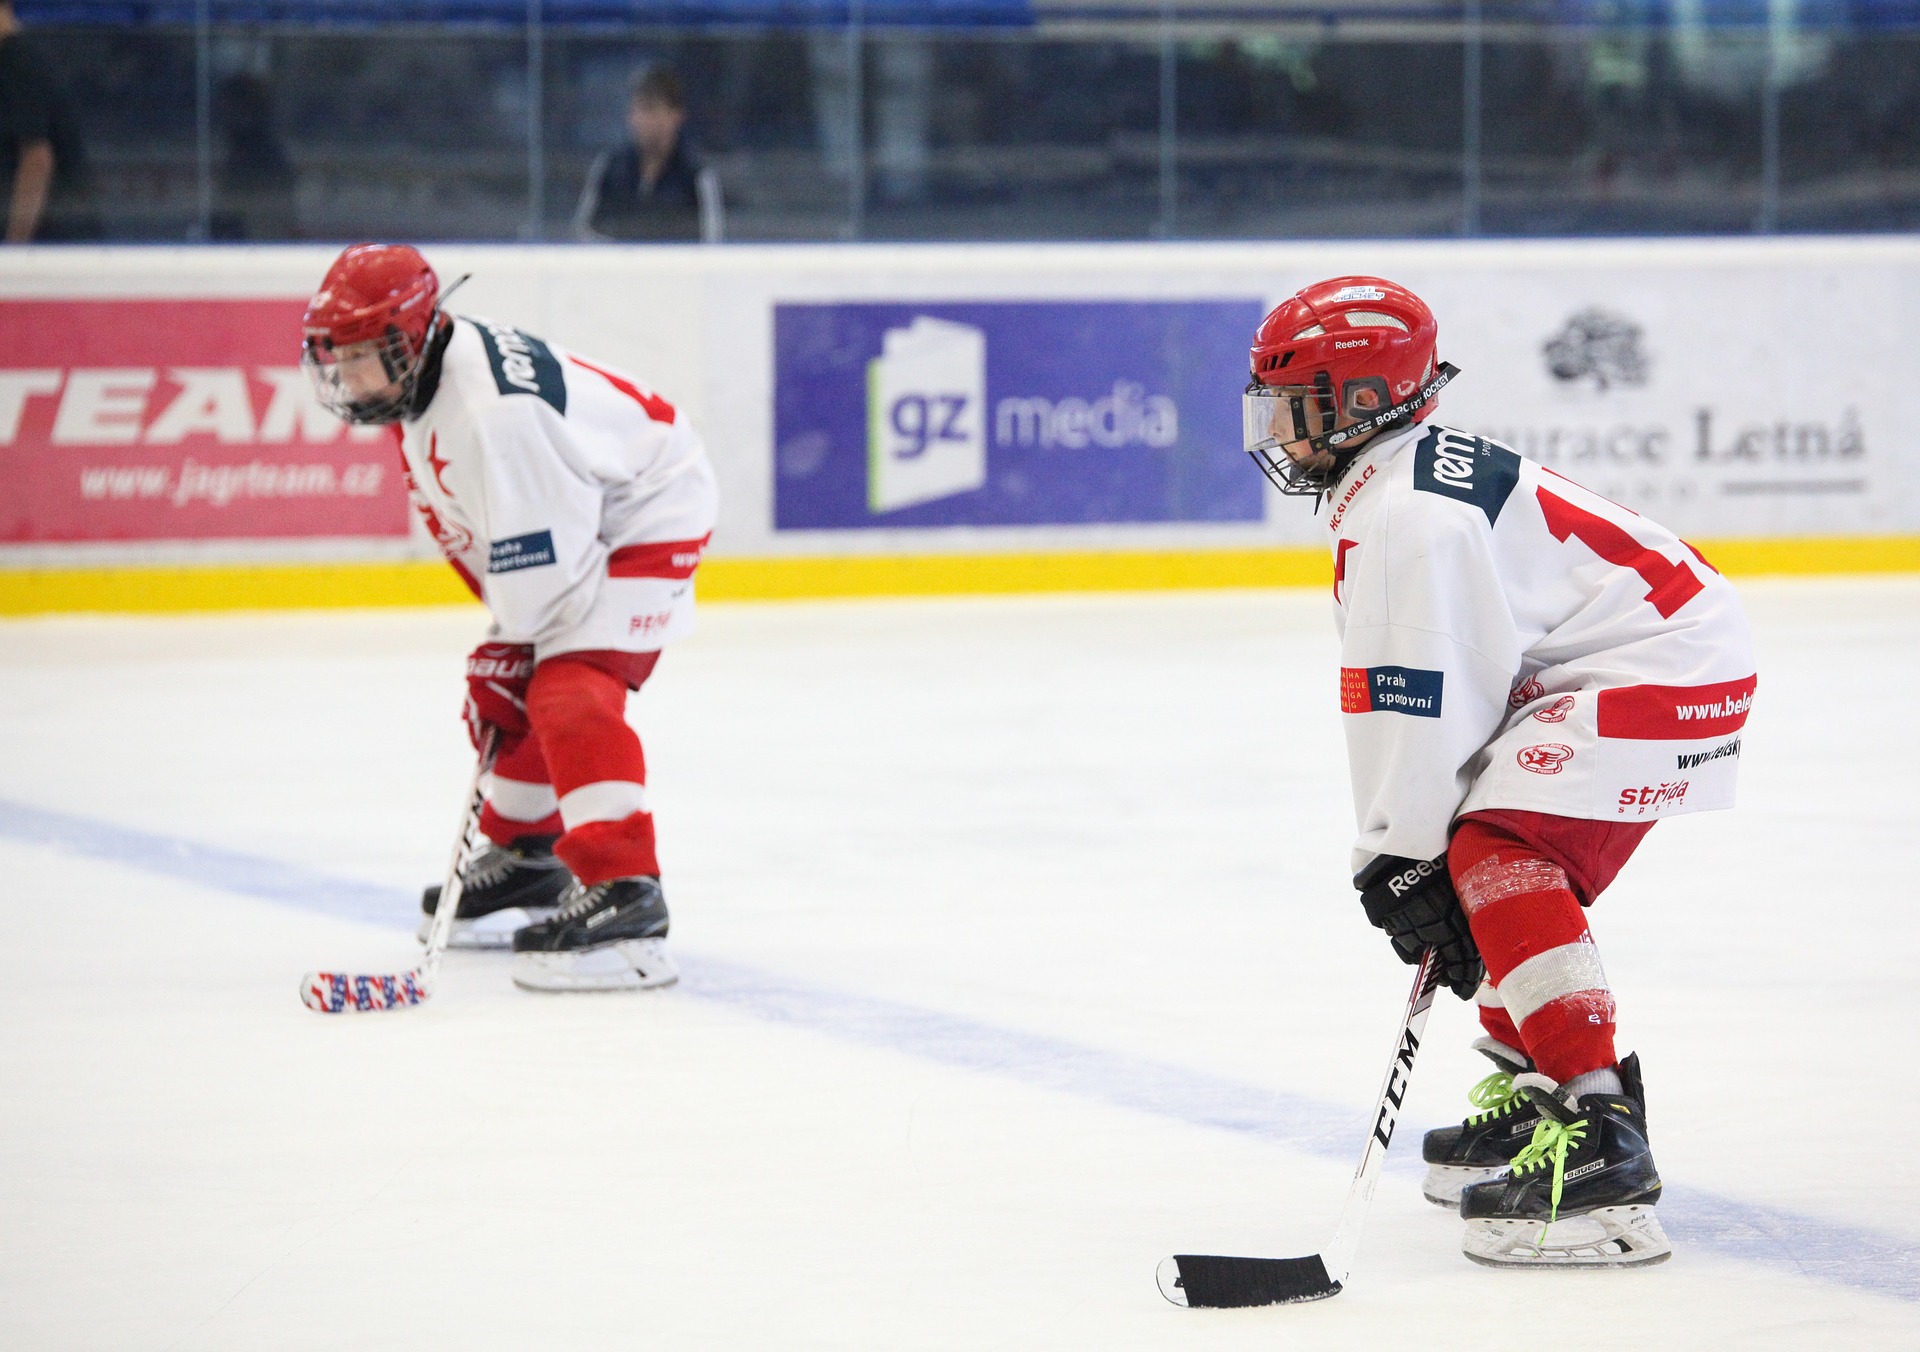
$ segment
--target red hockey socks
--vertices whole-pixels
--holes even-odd
[[[564,828],[538,736],[522,735],[503,748],[496,757],[480,822],[481,831],[494,842],[507,847],[526,835],[558,836]]]
[[[1580,905],[1561,866],[1502,829],[1468,817],[1455,832],[1448,854],[1449,870],[1499,1005],[1481,1004],[1481,1022],[1491,1036],[1527,1052],[1540,1072],[1559,1082],[1615,1065],[1614,1032],[1615,1004]]]
[[[563,655],[540,662],[526,697],[530,721],[551,777],[551,789],[566,829],[554,850],[583,884],[590,885],[620,877],[659,874],[653,820],[647,806],[642,744],[623,716],[629,682],[594,662]]]

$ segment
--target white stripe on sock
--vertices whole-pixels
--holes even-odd
[[[1590,937],[1584,935],[1579,941],[1559,946],[1528,959],[1517,966],[1499,984],[1500,995],[1514,1024],[1520,1027],[1536,1011],[1550,1001],[1576,992],[1609,989],[1597,949]]]
[[[649,811],[645,785],[630,781],[599,781],[576,788],[560,798],[559,808],[564,824],[570,830],[591,822],[618,821],[637,813]]]
[[[558,805],[551,785],[510,780],[494,774],[489,776],[488,801],[496,814],[509,820],[520,822],[537,822],[553,813]]]

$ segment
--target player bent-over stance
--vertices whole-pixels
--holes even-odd
[[[1454,993],[1476,1001],[1485,1036],[1474,1043],[1498,1068],[1474,1089],[1476,1116],[1426,1135],[1427,1198],[1461,1209],[1468,1258],[1499,1266],[1626,1266],[1661,1261],[1671,1250],[1653,1211],[1662,1187],[1650,1150],[1639,1059],[1615,1055],[1615,1002],[1584,916],[1658,818],[1731,806],[1745,720],[1757,680],[1747,627],[1733,589],[1699,554],[1666,529],[1487,439],[1426,421],[1455,368],[1436,361],[1437,322],[1422,300],[1389,280],[1351,275],[1311,285],[1270,312],[1255,335],[1245,406],[1246,447],[1281,492],[1322,499],[1342,647],[1340,695],[1358,829],[1352,867],[1365,912],[1409,964],[1431,946]]]
[[[412,498],[448,561],[492,615],[492,629],[468,659],[466,717],[477,750],[493,729],[498,739],[479,827],[488,843],[464,867],[453,945],[512,948],[515,983],[540,990],[638,989],[670,984],[678,974],[663,945],[668,929],[641,743],[624,718],[626,697],[649,677],[665,644],[691,629],[693,577],[716,517],[716,483],[701,440],[673,406],[625,374],[500,323],[445,313],[436,274],[413,248],[370,244],[349,247],[333,264],[305,311],[304,364],[323,404],[348,422],[395,427]],[[431,916],[440,892],[431,887],[422,903]]]

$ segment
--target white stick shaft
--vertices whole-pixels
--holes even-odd
[[[1434,998],[1438,972],[1438,954],[1429,947],[1418,966],[1388,1070],[1384,1078],[1366,1147],[1355,1173],[1334,1237],[1324,1254],[1325,1267],[1333,1281],[1344,1282],[1351,1267],[1370,1204],[1409,1084],[1414,1062]]]
[[[460,827],[448,872],[434,914],[420,968],[423,977],[430,982],[437,973],[438,963],[449,942],[463,890],[462,871],[471,851],[485,799],[486,778],[497,754],[499,735],[497,729],[488,728],[463,808]]]

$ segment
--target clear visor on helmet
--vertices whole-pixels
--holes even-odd
[[[1330,390],[1304,386],[1269,386],[1250,382],[1243,394],[1243,444],[1245,449],[1280,491],[1297,493],[1309,490],[1302,476],[1308,464],[1318,465],[1329,453],[1305,444],[1333,430],[1333,403]],[[1300,459],[1291,458],[1282,447],[1293,444]]]
[[[403,334],[391,329],[384,337],[336,346],[323,334],[310,333],[304,342],[302,364],[319,402],[344,421],[362,424],[394,422],[406,414],[419,362]]]

